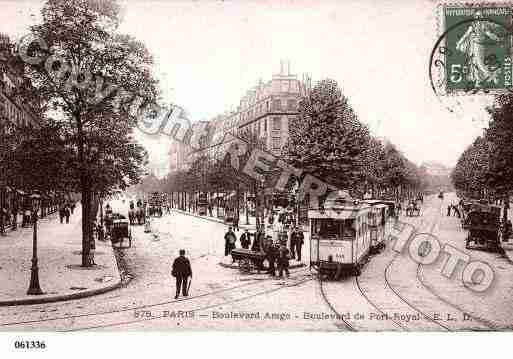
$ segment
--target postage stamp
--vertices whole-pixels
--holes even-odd
[[[504,4],[499,5],[489,4],[472,4],[467,3],[459,5],[443,5],[439,12],[441,27],[441,34],[433,50],[431,62],[437,72],[437,80],[434,84],[437,93],[448,94],[474,94],[479,92],[488,93],[502,93],[511,91],[512,85],[512,62],[511,58],[512,40],[512,6]]]

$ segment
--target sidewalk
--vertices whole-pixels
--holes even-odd
[[[121,285],[121,280],[113,250],[109,242],[96,242],[96,248],[95,261],[97,265],[90,268],[81,268],[81,207],[79,204],[70,219],[70,224],[61,224],[56,213],[38,221],[38,254],[39,280],[41,288],[45,294],[41,295],[27,295],[31,275],[32,239],[33,233],[32,228],[19,228],[15,231],[9,231],[6,236],[0,236],[0,306],[35,304],[75,299],[99,294],[117,288]]]
[[[195,213],[190,212],[177,209],[172,209],[172,211],[182,214],[192,216],[206,220],[223,224],[227,226],[232,226],[232,223],[225,223],[222,219],[215,217],[211,217],[207,215],[206,216],[202,216]],[[246,216],[244,215],[240,218],[239,225],[239,229],[246,229],[254,231],[256,230],[256,218],[251,216],[249,218],[249,225],[246,225]],[[304,232],[309,232],[309,226],[302,225],[300,229]]]
[[[220,218],[214,217],[216,216],[210,217],[209,215],[203,216],[193,213],[190,212],[177,209],[176,210],[175,208],[170,210],[184,215],[187,215],[195,217],[214,222],[223,224],[227,226],[233,226],[231,225],[233,224],[224,222],[224,220]],[[246,226],[246,218],[244,214],[240,219],[239,224],[239,228],[242,229],[255,230],[256,226],[256,224],[255,226],[256,221],[255,217],[249,217],[249,220],[250,224]]]

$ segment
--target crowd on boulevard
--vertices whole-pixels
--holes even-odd
[[[238,239],[232,227],[229,228],[224,237],[225,243],[225,256],[231,255],[232,251],[238,247],[253,252],[264,253],[269,265],[268,273],[272,276],[276,276],[276,270],[278,270],[278,276],[283,278],[283,272],[289,277],[289,260],[294,259],[301,263],[302,258],[302,247],[304,244],[304,235],[301,229],[295,225],[290,228],[288,228],[282,224],[278,230],[274,230],[272,225],[268,227],[270,230],[267,235],[261,225],[253,234],[246,228]]]

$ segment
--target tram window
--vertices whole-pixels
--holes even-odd
[[[355,235],[354,222],[354,220],[350,219],[349,220],[345,220],[345,221],[342,228],[343,238],[347,240],[348,239],[354,239]]]
[[[340,222],[332,219],[324,219],[320,220],[317,220],[313,222],[314,233],[323,238],[331,238],[339,236],[339,228]]]

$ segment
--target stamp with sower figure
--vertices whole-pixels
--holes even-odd
[[[476,4],[466,4],[459,5],[444,5],[440,7],[439,12],[441,34],[431,52],[430,65],[430,79],[433,90],[440,95],[488,93],[498,93],[513,92],[512,83],[512,5]]]

